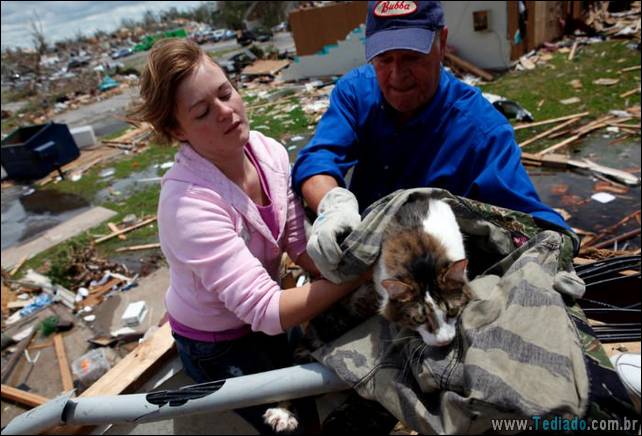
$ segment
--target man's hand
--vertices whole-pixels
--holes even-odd
[[[361,223],[357,199],[350,191],[344,188],[336,187],[329,191],[320,202],[318,209],[318,216],[312,227],[312,233],[307,246],[307,251],[324,276],[337,284],[339,279],[331,273],[337,268],[343,254],[340,245],[342,241]]]

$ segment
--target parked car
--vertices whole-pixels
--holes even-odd
[[[209,41],[210,41],[211,33],[210,31],[201,31],[194,33],[191,37],[191,39],[198,44],[203,44]]]
[[[91,59],[89,56],[79,56],[75,57],[71,57],[69,62],[67,66],[68,70],[88,65]]]
[[[236,39],[238,44],[242,46],[246,46],[257,40],[257,36],[251,31],[247,30],[243,30],[237,35]]]
[[[258,59],[256,57],[252,52],[246,49],[232,56],[225,60],[220,60],[216,62],[224,69],[227,74],[233,74],[238,73],[246,66],[251,64]]]
[[[256,40],[259,42],[264,42],[268,41],[272,39],[273,35],[272,31],[266,28],[258,28],[254,30],[254,32],[256,36]]]
[[[236,37],[236,33],[228,29],[218,29],[213,31],[213,37],[216,42],[221,41],[232,39]]]
[[[112,59],[116,59],[124,57],[126,57],[132,54],[133,52],[131,48],[121,48],[112,52],[111,57]]]

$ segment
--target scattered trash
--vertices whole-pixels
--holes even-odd
[[[579,79],[575,79],[569,82],[569,84],[575,89],[580,89],[583,87],[581,82]]]
[[[305,139],[305,137],[301,136],[294,136],[290,138],[290,141],[295,142],[297,142]]]
[[[165,162],[159,165],[160,169],[166,169],[170,168],[174,165],[174,161],[167,161],[169,162]]]
[[[615,185],[609,182],[601,181],[597,181],[593,187],[594,191],[601,192],[610,192],[616,194],[625,194],[629,192],[629,187],[624,186]]]
[[[294,145],[290,145],[292,146],[288,146],[287,149],[288,151],[292,151],[296,149],[298,147]]]
[[[128,226],[135,224],[137,221],[137,216],[134,214],[128,214],[123,218],[121,222],[125,225]]]
[[[487,93],[482,93],[483,96],[498,110],[508,119],[514,118],[520,121],[533,121],[533,117],[531,113],[516,102],[509,100],[504,97]]]
[[[52,298],[48,293],[44,293],[35,298],[33,303],[20,310],[19,312],[22,317],[25,317],[42,309],[52,303]]]
[[[104,178],[110,177],[111,176],[115,174],[115,169],[113,168],[105,168],[107,169],[103,169],[99,174],[99,177]]]
[[[113,79],[109,76],[105,76],[105,77],[102,81],[98,86],[98,89],[102,92],[106,91],[110,89],[117,88],[119,85],[117,81]]]
[[[92,350],[84,354],[72,362],[71,367],[74,378],[79,381],[80,385],[85,388],[90,386],[109,370],[117,362],[118,357],[113,349],[106,347],[100,347]]]
[[[615,84],[619,83],[619,79],[605,78],[599,78],[601,79],[594,80],[592,83],[596,85],[609,86],[615,85]]]
[[[83,298],[88,296],[89,295],[89,291],[88,289],[84,287],[80,287],[79,289],[78,287],[77,293]]]
[[[96,315],[90,314],[92,315],[88,315],[84,317],[83,316],[83,320],[87,322],[91,322],[95,321],[96,317]]]
[[[571,98],[560,100],[559,102],[564,105],[567,105],[579,103],[582,100],[578,97],[571,97]]]
[[[599,193],[594,194],[590,197],[594,200],[604,204],[608,203],[616,199],[617,198],[613,195],[608,193],[603,192],[599,192]]]
[[[121,318],[124,324],[130,326],[134,326],[140,324],[144,318],[147,312],[147,306],[145,301],[137,301],[128,305],[126,309]]]
[[[77,173],[71,173],[70,179],[72,182],[76,182],[80,180],[82,177],[82,173],[75,172]]]

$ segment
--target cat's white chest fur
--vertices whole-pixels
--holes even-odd
[[[462,235],[452,210],[448,204],[441,200],[430,199],[429,206],[428,216],[424,219],[423,224],[424,231],[442,243],[446,250],[446,254],[449,260],[454,261],[466,258]]]

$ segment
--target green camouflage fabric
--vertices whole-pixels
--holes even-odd
[[[371,285],[364,286],[310,324],[307,334],[316,359],[332,369],[364,398],[377,401],[399,420],[422,434],[441,433],[473,434],[492,430],[490,419],[560,416],[613,418],[636,417],[622,385],[574,299],[584,293],[584,282],[573,272],[572,261],[575,234],[541,229],[529,215],[454,196],[443,190],[427,188],[393,192],[365,210],[362,223],[342,244],[343,255],[338,272],[348,279],[360,274],[377,260],[384,228],[410,195],[423,195],[442,199],[450,204],[464,235],[474,298],[463,311],[458,323],[458,337],[447,347],[427,347],[418,335],[408,330],[400,330],[377,314],[376,292]]]

